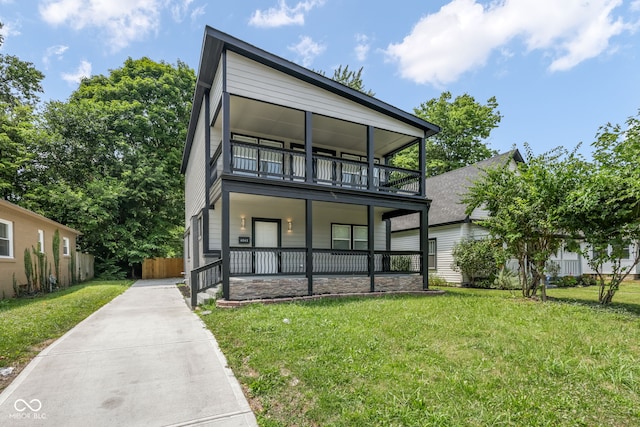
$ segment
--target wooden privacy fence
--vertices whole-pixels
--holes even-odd
[[[142,279],[155,279],[179,277],[183,277],[182,271],[184,271],[183,258],[155,258],[151,259],[145,259],[142,264]]]

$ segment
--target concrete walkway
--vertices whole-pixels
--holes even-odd
[[[175,285],[176,279],[138,281],[131,288],[82,322],[39,354],[0,396],[0,426],[258,426],[237,380],[229,369],[215,339],[196,315],[189,310]]]

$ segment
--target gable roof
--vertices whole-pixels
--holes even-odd
[[[519,150],[515,149],[510,151],[452,171],[425,179],[427,197],[432,200],[429,212],[429,227],[447,224],[464,222],[469,220],[469,216],[465,214],[466,206],[460,202],[464,194],[470,186],[480,175],[484,169],[504,165],[512,159],[518,162],[524,162]],[[419,214],[410,214],[392,219],[391,231],[399,231],[419,228]]]
[[[12,211],[24,217],[29,217],[38,221],[43,222],[66,231],[73,234],[78,235],[83,235],[80,231],[74,229],[66,226],[37,213],[2,199],[0,199],[0,210],[5,210]]]
[[[439,127],[405,111],[335,81],[329,78],[249,44],[211,27],[206,26],[200,59],[193,102],[181,168],[181,173],[185,172],[202,103],[204,94],[211,88],[223,51],[230,50],[272,68],[343,97],[408,124],[415,126],[424,130],[425,138],[433,135],[441,131]]]

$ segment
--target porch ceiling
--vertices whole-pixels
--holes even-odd
[[[231,126],[236,132],[261,135],[268,135],[275,139],[300,142],[304,141],[304,112],[293,109],[239,97],[231,97]],[[364,153],[366,149],[366,126],[321,115],[313,115],[313,143],[340,152]],[[413,141],[415,137],[376,128],[374,134],[375,145],[374,150],[376,157],[381,157]]]

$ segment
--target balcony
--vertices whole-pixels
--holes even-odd
[[[421,172],[375,163],[370,174],[369,165],[365,162],[314,154],[312,158],[313,164],[313,175],[311,180],[313,184],[352,189],[401,195],[419,196],[421,192]],[[256,177],[273,180],[300,182],[307,182],[305,151],[273,147],[232,140],[230,165],[231,173],[235,175]],[[221,152],[217,151],[211,161],[210,176],[212,184],[220,177],[220,168],[222,164],[220,160]]]

